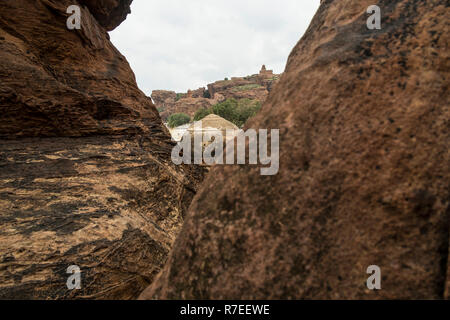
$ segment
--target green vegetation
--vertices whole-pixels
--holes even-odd
[[[212,107],[212,113],[213,113],[223,118],[236,124],[235,122],[237,119],[237,100],[233,99],[228,99],[225,101],[217,104]]]
[[[171,128],[173,128],[189,123],[191,120],[190,116],[184,113],[177,113],[169,116],[168,121],[168,126]]]
[[[184,93],[177,93],[176,95],[176,99],[174,100],[178,101],[186,96],[186,94]]]
[[[249,85],[244,85],[235,87],[234,86],[233,91],[237,92],[240,91],[246,91],[255,89],[263,87],[261,85],[255,84],[247,84]]]
[[[209,90],[205,90],[203,94],[203,98],[211,99],[209,98],[211,98],[211,94],[210,94]]]
[[[160,107],[158,108],[157,109],[158,113],[161,113],[165,111],[165,108],[164,107]]]
[[[261,103],[255,100],[245,99],[237,100],[232,98],[222,102],[215,105],[209,109],[200,109],[195,115],[193,120],[198,121],[211,114],[215,114],[235,124],[236,126],[241,127],[245,124],[247,120],[255,115],[261,108]]]
[[[238,120],[234,122],[238,127],[243,127],[247,120],[254,116],[260,111],[262,106],[260,102],[256,100],[244,99],[242,99],[238,101],[238,106],[237,110]]]
[[[212,113],[212,110],[210,109],[202,108],[195,113],[194,117],[194,121],[198,121],[204,118]]]

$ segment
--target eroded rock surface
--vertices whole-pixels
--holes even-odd
[[[280,75],[274,74],[272,70],[266,70],[264,65],[259,73],[245,77],[234,77],[230,79],[218,81],[207,85],[208,89],[202,88],[195,90],[190,90],[186,93],[177,95],[174,91],[156,90],[152,92],[152,98],[163,120],[167,120],[169,116],[175,113],[183,113],[188,114],[192,118],[199,109],[207,109],[216,104],[232,98],[237,100],[244,99],[249,99],[263,103],[274,86],[278,82]]]
[[[165,122],[170,115],[177,113],[184,113],[188,115],[193,119],[196,112],[201,109],[208,109],[218,102],[211,99],[203,98],[199,98],[187,97],[179,100],[171,104],[167,104],[159,110],[161,110],[160,116]]]
[[[449,36],[447,18],[450,14],[448,2],[443,0],[427,1],[410,0],[378,1],[383,17],[381,30],[368,30],[366,10],[374,1],[324,0],[309,29],[290,55],[285,73],[269,97],[260,114],[249,122],[248,127],[280,129],[280,170],[278,176],[261,177],[259,169],[251,166],[218,166],[212,170],[192,204],[185,223],[163,272],[140,298],[199,299],[315,299],[443,298],[448,275],[450,177],[449,130]],[[372,265],[380,266],[382,273],[382,291],[368,291],[366,269]]]
[[[99,23],[101,25],[108,31],[113,30],[125,20],[127,15],[131,13],[130,6],[133,0],[80,0],[79,2],[84,5],[88,7],[90,11]]]
[[[125,17],[131,1],[95,1],[5,0],[0,3],[0,140],[0,299],[59,299],[78,298],[101,299],[134,299],[153,279],[165,261],[188,206],[202,177],[202,171],[194,167],[175,167],[170,160],[172,142],[153,104],[137,87],[134,75],[126,60],[111,43],[106,31],[118,25]],[[66,28],[67,6],[79,4],[82,9],[82,29],[71,31]],[[71,264],[81,267],[81,290],[69,291],[65,284],[69,276],[66,271]]]

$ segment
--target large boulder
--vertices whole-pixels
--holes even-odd
[[[133,0],[79,0],[80,3],[86,5],[90,11],[99,23],[101,25],[108,31],[110,31],[114,29],[118,26],[125,20],[127,15],[131,13],[130,6]]]
[[[443,298],[448,275],[450,177],[448,68],[449,36],[447,22],[450,11],[447,1],[385,0],[377,2],[382,11],[382,30],[369,30],[365,24],[369,16],[365,11],[374,1],[324,0],[307,32],[291,53],[285,73],[270,95],[261,112],[246,127],[280,129],[280,170],[277,176],[261,176],[258,168],[250,166],[217,166],[212,170],[192,203],[186,220],[163,271],[141,297],[152,299],[380,299]],[[367,269],[371,264],[381,267],[381,290],[370,291],[366,285]]]
[[[125,13],[114,13],[111,20],[97,20],[92,1],[83,1],[88,7],[74,0],[5,0],[0,3],[0,141],[0,299],[56,299],[79,298],[104,299],[134,299],[153,279],[165,261],[183,219],[184,214],[202,177],[202,171],[195,167],[175,167],[170,158],[172,146],[169,135],[150,99],[138,89],[134,75],[126,60],[111,43],[105,28],[116,25]],[[82,30],[67,30],[67,6],[81,5]],[[68,290],[66,282],[71,274],[65,273],[72,264],[81,268],[81,290]],[[101,3],[127,3],[131,1],[96,1],[95,8],[109,13],[113,7],[100,7]]]

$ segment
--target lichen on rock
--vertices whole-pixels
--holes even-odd
[[[173,144],[150,98],[138,89],[134,75],[127,61],[112,44],[107,33],[125,19],[131,1],[5,0],[0,3],[0,161],[0,299],[134,299],[151,282],[164,263],[192,198],[203,175],[203,170],[195,167],[177,167],[172,164],[170,154]],[[67,30],[67,7],[75,4],[81,7],[82,24],[80,30]],[[80,290],[68,290],[66,283],[69,276],[66,272],[70,265],[80,266],[82,283]]]
[[[247,124],[247,128],[280,128],[280,172],[274,177],[261,177],[258,168],[240,166],[213,167],[192,204],[188,216],[167,263],[155,282],[141,295],[141,299],[441,299],[449,295],[448,265],[450,206],[449,102],[448,87],[448,24],[449,8],[447,0],[421,1],[412,0],[378,1],[383,13],[382,30],[368,30],[366,10],[374,1],[326,0],[322,4],[306,33],[290,54],[285,72],[258,115]],[[382,271],[382,290],[371,291],[367,287],[367,267],[378,265]]]

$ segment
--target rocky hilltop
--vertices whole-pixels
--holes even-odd
[[[0,161],[0,299],[64,299],[73,298],[108,299],[134,299],[153,279],[165,261],[186,210],[203,175],[197,167],[175,167],[170,160],[172,142],[151,100],[138,89],[134,75],[126,60],[111,43],[107,31],[118,26],[130,11],[131,0],[92,1],[88,0],[6,0],[0,2]],[[80,5],[82,21],[80,30],[68,30],[66,9],[71,5]],[[81,268],[81,290],[69,291],[65,283],[69,276],[66,272],[71,264]]]
[[[258,101],[263,103],[281,75],[274,74],[272,70],[267,70],[264,64],[258,74],[245,77],[236,77],[215,82],[207,85],[207,88],[200,88],[196,90],[190,90],[186,93],[182,94],[173,91],[159,90],[153,91],[151,96],[163,120],[165,120],[171,115],[177,113],[185,113],[192,117],[194,116],[195,112],[201,109],[207,109],[216,104],[231,98],[238,100],[243,99],[248,99]]]
[[[374,1],[324,0],[305,35],[291,52],[285,72],[258,115],[247,123],[247,128],[280,128],[280,170],[277,176],[261,176],[258,168],[250,166],[218,166],[213,168],[191,206],[185,223],[163,272],[142,297],[156,299],[415,299],[449,298],[450,269],[448,264],[450,207],[449,100],[449,64],[448,2],[443,0],[427,1],[406,0],[378,1],[383,14],[381,30],[368,30],[366,10]],[[367,268],[372,265],[381,267],[382,289],[372,291],[367,288]]]

